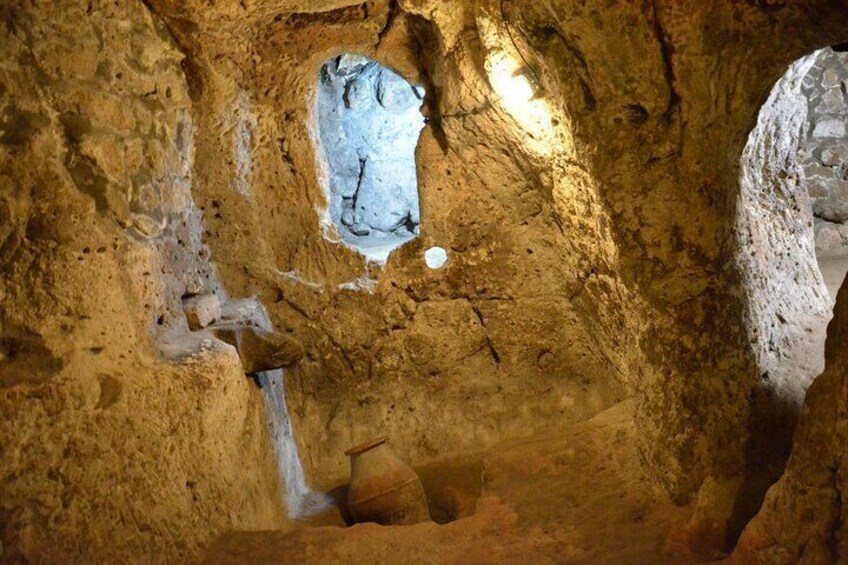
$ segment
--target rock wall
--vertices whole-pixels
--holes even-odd
[[[192,339],[181,307],[182,295],[220,290],[207,250],[201,243],[200,214],[191,199],[194,123],[180,54],[165,28],[139,2],[62,1],[46,3],[3,3],[0,14],[5,30],[0,36],[0,278],[0,562],[124,562],[152,555],[173,562],[194,555],[213,537],[225,529],[283,527],[284,517],[260,390],[245,377],[234,348],[218,342]]]
[[[463,19],[473,26],[476,9],[460,3],[438,23],[381,2],[352,6],[319,13],[282,11],[272,16],[258,11],[229,27],[225,18],[197,21],[200,31],[184,22],[194,12],[154,2],[192,61],[191,81],[199,86],[195,107],[207,109],[198,119],[195,196],[202,207],[216,212],[207,218],[208,241],[227,286],[239,294],[260,296],[279,326],[289,329],[307,344],[307,358],[286,376],[295,432],[309,480],[317,487],[330,487],[344,480],[349,471],[344,449],[389,430],[401,456],[417,464],[483,448],[506,438],[533,435],[588,417],[623,398],[623,366],[639,356],[638,350],[612,348],[611,332],[634,336],[639,322],[613,305],[639,301],[617,280],[615,250],[593,182],[574,162],[572,145],[557,147],[554,156],[532,153],[523,143],[527,135],[503,107],[490,103],[491,90],[475,61],[483,52],[476,34],[453,31],[447,48],[437,36]],[[440,126],[425,127],[416,154],[421,213],[420,236],[392,254],[384,267],[368,264],[360,254],[324,238],[320,212],[328,206],[316,166],[321,156],[315,113],[319,71],[326,62],[346,51],[366,55],[442,97],[437,106]],[[232,170],[217,165],[232,159],[232,130],[219,118],[243,96],[251,100],[253,191],[245,196],[232,189]],[[447,267],[433,272],[425,263],[424,250],[437,245],[449,250]],[[553,108],[560,120],[556,136],[568,137],[567,122],[561,108]],[[599,309],[594,306],[602,295],[615,297]],[[599,330],[594,320],[601,315],[608,319]],[[446,56],[451,49],[463,57]]]
[[[389,427],[401,455],[415,464],[482,447],[504,438],[544,432],[589,415],[630,393],[637,398],[641,450],[656,479],[682,500],[692,495],[707,475],[723,478],[744,472],[747,446],[760,416],[783,410],[782,401],[755,393],[761,377],[745,328],[744,282],[733,258],[739,156],[767,93],[790,62],[820,46],[837,42],[845,15],[838,2],[820,1],[772,5],[728,2],[684,3],[645,2],[602,9],[565,0],[527,5],[424,1],[302,4],[285,1],[201,10],[194,2],[152,1],[191,60],[190,76],[202,114],[198,117],[197,198],[210,211],[209,242],[227,285],[244,294],[258,294],[278,321],[309,344],[311,354],[287,377],[296,433],[310,479],[319,485],[337,483],[347,472],[342,449]],[[380,270],[322,237],[318,214],[327,204],[315,173],[315,131],[311,127],[316,74],[326,61],[346,51],[370,56],[426,89],[431,122],[423,132],[417,155],[422,224],[420,238],[398,250]],[[232,160],[232,131],[223,119],[243,96],[252,101],[252,193],[232,192],[232,174],[215,165]],[[496,89],[493,71],[529,57],[545,93],[524,112]],[[443,246],[451,256],[447,268],[432,273],[423,265],[423,249]],[[547,112],[548,123],[537,130],[526,125]],[[616,43],[604,39],[626,30]]]
[[[513,10],[513,20],[523,18],[544,59],[562,76],[579,140],[594,149],[586,157],[609,209],[626,282],[633,284],[651,307],[640,344],[650,367],[635,384],[642,453],[658,480],[683,500],[697,490],[707,476],[722,484],[741,474],[763,477],[761,462],[784,457],[762,436],[762,422],[783,411],[782,398],[757,392],[762,377],[745,332],[745,284],[742,271],[734,265],[736,218],[735,205],[740,191],[738,158],[770,89],[792,60],[839,36],[837,29],[820,27],[822,13],[843,14],[827,3],[765,5],[752,3],[709,2],[704,4],[652,2],[607,11],[564,1],[545,8]],[[734,508],[734,521],[754,511],[764,486],[755,479],[743,482],[743,492],[726,492],[723,497],[745,501]],[[624,27],[635,30],[612,43],[600,39]],[[774,35],[786,38],[779,46],[766,38]],[[732,38],[741,48],[728,47],[722,38]]]
[[[813,53],[793,63],[775,87],[760,112],[757,125],[751,133],[741,160],[741,195],[737,211],[738,257],[747,299],[747,324],[762,380],[758,389],[784,403],[784,424],[772,418],[767,425],[772,442],[777,430],[783,429],[782,442],[788,447],[795,418],[809,383],[824,370],[824,341],[826,324],[831,314],[831,300],[819,268],[830,274],[832,261],[846,254],[840,234],[843,229],[839,212],[845,205],[842,154],[848,146],[838,134],[846,115],[842,76],[846,74],[842,55],[828,48]]]
[[[844,533],[840,525],[844,519],[842,493],[845,488],[842,479],[845,408],[844,401],[846,362],[843,345],[848,327],[848,286],[842,284],[827,332],[825,359],[803,365],[806,378],[794,380],[795,385],[804,384],[824,369],[809,388],[786,471],[769,492],[758,515],[746,528],[730,563],[836,563],[846,560]],[[805,288],[812,290],[819,286],[808,276],[799,276],[798,266],[809,272],[811,227],[815,221],[815,252],[821,262],[844,257],[846,250],[842,235],[845,230],[844,168],[848,158],[845,125],[847,115],[845,80],[846,76],[845,55],[827,48],[812,54],[793,65],[774,91],[785,93],[790,82],[796,103],[782,106],[793,117],[785,116],[784,154],[773,160],[771,170],[777,174],[770,184],[775,188],[790,185],[803,194],[808,189],[809,197],[798,198],[780,215],[784,218],[795,217],[802,235],[795,241],[803,241],[804,252],[788,254],[794,265],[785,264],[771,270],[771,279],[784,289],[789,286],[778,279],[777,273],[790,272],[795,281],[806,281]],[[797,349],[804,348],[804,341],[785,329],[805,317],[812,302],[795,293],[786,293],[787,300],[796,310],[789,323],[784,322],[781,329]]]
[[[191,338],[181,312],[181,296],[203,292],[258,297],[276,326],[307,344],[307,358],[284,378],[293,427],[310,483],[332,487],[348,474],[343,449],[389,430],[401,456],[415,464],[479,450],[505,439],[551,432],[631,396],[635,397],[639,450],[651,477],[682,502],[704,484],[728,484],[774,453],[749,449],[767,416],[783,409],[776,397],[758,393],[761,374],[746,329],[745,279],[735,261],[739,159],[760,107],[790,61],[843,38],[848,19],[842,0],[784,2],[646,1],[631,3],[458,1],[156,0],[116,3],[66,1],[3,6],[2,151],[0,330],[4,359],[0,386],[3,559],[121,561],[129,555],[189,556],[221,529],[264,529],[284,526],[260,391],[244,378],[233,348]],[[315,110],[317,75],[327,61],[347,51],[367,55],[425,89],[429,117],[416,152],[421,214],[420,235],[379,266],[324,236],[323,212],[329,205],[321,183]],[[525,101],[506,92],[517,75],[537,84],[540,95]],[[444,247],[451,258],[440,271],[426,268],[424,249]]]
[[[747,564],[838,563],[846,559],[845,531],[841,526],[846,519],[844,502],[846,461],[844,451],[848,407],[846,403],[848,364],[844,343],[848,336],[848,284],[843,284],[836,301],[833,319],[828,328],[826,370],[810,387],[786,471],[778,483],[771,488],[759,514],[746,528],[730,562]]]
[[[782,444],[784,450],[788,450],[796,418],[808,386],[824,368],[824,331],[831,312],[831,302],[816,261],[814,228],[814,200],[807,191],[802,156],[811,120],[808,108],[808,97],[801,86],[818,62],[819,54],[812,54],[793,63],[774,88],[760,112],[757,125],[751,133],[741,158],[740,197],[737,207],[738,262],[747,301],[746,322],[760,375],[757,392],[772,397],[774,405],[782,404],[767,420],[764,431],[773,445]]]

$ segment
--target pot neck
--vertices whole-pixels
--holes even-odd
[[[352,448],[345,451],[345,455],[354,458],[384,445],[387,443],[387,437],[382,436]]]

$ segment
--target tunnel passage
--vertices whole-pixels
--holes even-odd
[[[384,262],[390,252],[418,235],[420,218],[415,157],[415,151],[424,120],[419,110],[425,91],[409,83],[393,71],[366,57],[346,54],[328,61],[322,68],[319,75],[317,120],[322,151],[318,154],[324,159],[329,202],[329,217],[342,239],[370,259]]]
[[[786,413],[788,426],[783,432],[787,446],[797,414],[808,386],[824,369],[824,341],[835,295],[848,269],[848,69],[848,54],[825,48],[794,62],[774,87],[750,135],[741,160],[740,199],[738,209],[739,264],[747,300],[747,329],[760,371],[763,388]]]

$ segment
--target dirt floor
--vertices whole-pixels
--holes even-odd
[[[636,448],[632,402],[624,402],[569,430],[567,434],[500,445],[479,457],[445,464],[441,474],[437,465],[421,470],[436,521],[460,518],[442,525],[432,522],[406,527],[384,527],[373,524],[349,526],[306,526],[293,532],[234,532],[219,539],[206,555],[205,563],[428,563],[596,563],[625,564],[670,562],[663,550],[668,534],[684,525],[690,510],[676,507],[652,486],[640,467]],[[343,488],[335,494],[343,499]]]

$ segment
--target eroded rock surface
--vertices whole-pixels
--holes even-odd
[[[0,562],[125,562],[155,555],[156,560],[177,561],[196,554],[215,534],[233,527],[283,527],[285,522],[261,391],[245,378],[235,349],[216,340],[179,341],[189,333],[180,297],[218,290],[218,283],[201,240],[200,212],[192,203],[193,121],[181,55],[164,26],[139,2],[3,3],[0,49],[0,276]],[[161,354],[173,342],[181,342],[174,357]]]
[[[788,449],[796,415],[803,400],[806,389],[824,367],[824,333],[831,311],[831,301],[820,273],[815,252],[814,200],[805,183],[803,156],[810,127],[809,96],[804,93],[803,85],[818,62],[819,54],[812,54],[793,63],[777,83],[760,111],[757,124],[750,135],[741,159],[740,196],[737,207],[738,260],[747,302],[746,324],[760,374],[758,394],[772,395],[786,407],[765,416],[768,422],[764,429],[773,445],[780,441]]]
[[[763,375],[788,294],[762,277],[744,277],[738,251],[739,160],[763,100],[790,63],[822,46],[846,40],[848,12],[841,0],[783,2],[667,0],[599,4],[569,0],[532,1],[160,0],[118,2],[64,0],[0,5],[0,271],[0,525],[3,559],[45,561],[183,560],[195,556],[222,530],[288,529],[267,422],[284,413],[276,444],[286,457],[281,479],[296,478],[291,494],[338,485],[348,472],[343,450],[388,428],[402,458],[418,466],[487,449],[504,440],[562,432],[631,397],[634,414],[623,465],[630,477],[682,502],[695,497],[716,538],[733,537],[728,508],[742,524],[758,501],[756,489],[727,494],[736,485],[764,487],[786,454],[764,439],[774,420],[791,434],[794,406]],[[346,52],[368,56],[426,91],[422,109],[429,119],[416,148],[420,235],[377,266],[327,235],[325,210],[333,206],[321,183],[315,111],[320,68]],[[232,347],[188,329],[182,296],[256,297],[278,330],[306,345],[298,368],[257,379],[275,391],[270,412]],[[494,504],[472,527],[490,534],[463,546],[485,554],[493,537],[509,544],[500,555],[520,555],[543,522],[506,537],[522,514]],[[751,217],[753,239],[776,254],[813,246],[811,231],[789,218],[770,235]],[[393,228],[350,209],[351,234]],[[762,342],[750,341],[752,292],[762,307]],[[463,532],[432,527],[423,533],[434,543],[456,541]],[[427,267],[424,251],[439,246],[450,258],[439,270]],[[761,202],[776,217],[797,203],[790,197]],[[347,103],[363,103],[365,90],[346,86]],[[585,538],[565,526],[579,559]],[[822,120],[819,134],[839,134],[838,124]],[[552,468],[573,464],[566,448]],[[394,214],[415,220],[411,203]],[[588,474],[604,465],[597,459],[583,467]],[[393,97],[377,88],[376,103]],[[630,520],[643,517],[639,499]]]
[[[471,500],[469,514],[439,527],[433,521],[404,527],[384,527],[368,523],[347,528],[337,527],[302,528],[293,532],[233,532],[218,538],[202,561],[208,564],[279,561],[315,564],[341,561],[358,564],[392,562],[400,555],[405,564],[503,563],[507,562],[555,564],[602,563],[632,564],[676,562],[665,550],[663,538],[686,518],[689,509],[676,507],[656,490],[639,465],[634,444],[633,405],[628,402],[614,407],[555,436],[506,444],[465,459],[463,469],[474,476],[464,478],[481,482],[479,495]],[[446,490],[463,480],[451,475],[452,468],[435,466],[438,485],[425,484],[425,488],[439,486]]]
[[[844,449],[848,419],[848,404],[845,399],[848,381],[848,356],[844,345],[848,337],[848,284],[843,284],[838,295],[833,319],[828,328],[826,370],[810,387],[786,472],[770,490],[759,514],[746,528],[731,561],[737,563],[787,564],[794,563],[837,563],[846,560],[844,529],[840,526],[846,520],[844,494],[848,488],[844,474],[848,464]]]
[[[227,289],[236,296],[259,296],[277,327],[307,344],[307,355],[286,377],[295,433],[309,480],[316,486],[331,486],[348,473],[344,450],[391,426],[400,457],[420,465],[452,454],[557,427],[564,421],[583,420],[624,397],[624,367],[642,354],[633,347],[613,347],[610,335],[636,335],[640,322],[612,304],[640,302],[617,275],[619,268],[607,217],[591,177],[576,164],[564,109],[553,105],[545,128],[554,152],[535,153],[524,146],[529,134],[499,103],[474,59],[459,53],[482,53],[476,34],[456,34],[455,25],[475,26],[475,7],[461,2],[435,21],[426,19],[423,8],[399,9],[383,1],[367,7],[347,6],[324,12],[289,12],[282,8],[271,18],[250,9],[230,25],[196,12],[198,29],[185,25],[183,7],[153,3],[191,59],[190,84],[197,84],[196,165],[195,199],[205,209],[209,244]],[[346,52],[367,56],[430,93],[431,124],[421,132],[416,151],[421,218],[419,237],[393,252],[385,266],[370,264],[356,251],[325,238],[323,208],[329,207],[316,165],[322,157],[317,111],[321,68]],[[343,100],[382,109],[380,84],[349,90],[347,79],[339,82]],[[233,190],[235,173],[220,162],[251,162],[250,192]],[[451,259],[440,270],[427,267],[424,250],[438,246],[447,250]],[[235,151],[239,120],[251,125],[249,152]],[[415,90],[403,87],[403,106],[421,121]],[[506,33],[490,10],[486,20],[495,23],[490,40],[505,41]],[[439,29],[448,33],[451,46],[439,47]],[[602,295],[617,297],[599,309],[593,306]],[[596,328],[598,316],[608,321]]]

